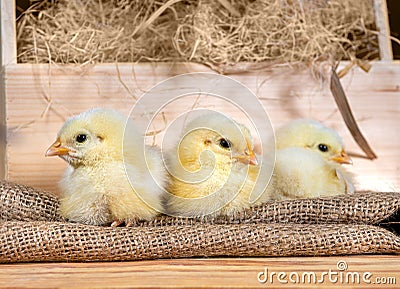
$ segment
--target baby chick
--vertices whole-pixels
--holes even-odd
[[[274,189],[270,195],[272,199],[278,200],[304,198],[341,195],[353,189],[349,187],[349,182],[345,180],[341,172],[336,166],[325,160],[317,153],[311,150],[297,147],[290,147],[276,151],[276,160],[274,169],[274,173],[271,184]]]
[[[165,203],[166,210],[169,214],[190,217],[211,215],[230,215],[250,206],[249,199],[258,176],[258,161],[253,149],[253,141],[248,128],[219,113],[208,113],[191,120],[184,129],[180,142],[170,154],[167,162],[171,176],[171,182],[169,188],[169,194]]]
[[[354,188],[350,174],[343,169],[340,164],[352,164],[350,157],[345,153],[343,142],[337,132],[313,120],[297,120],[291,122],[277,130],[275,134],[276,146],[276,160],[273,181],[275,199],[286,199],[337,195],[354,192]]]
[[[57,139],[46,152],[46,156],[58,156],[65,160],[69,165],[60,183],[62,194],[60,209],[61,215],[70,221],[94,225],[103,225],[111,223],[115,227],[124,222],[129,226],[135,220],[142,219],[149,220],[156,216],[161,204],[162,185],[164,181],[165,174],[159,152],[155,149],[144,145],[141,137],[127,118],[115,111],[106,109],[94,109],[82,113],[67,120],[58,133]],[[144,151],[146,156],[144,161]]]
[[[336,131],[333,130],[314,120],[299,119],[292,121],[278,129],[275,133],[276,150],[277,150],[289,147],[300,147],[312,150],[320,154],[326,160],[335,162],[339,164],[352,164],[352,160],[346,153],[344,149],[343,141]]]

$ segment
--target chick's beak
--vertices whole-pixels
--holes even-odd
[[[69,154],[70,150],[64,147],[63,148],[59,139],[57,139],[48,149],[46,152],[45,156],[47,157],[50,156],[57,156]]]
[[[245,150],[245,154],[241,156],[238,157],[238,160],[243,163],[253,165],[258,165],[258,161],[256,156],[252,148],[248,145],[247,144],[247,149]]]
[[[248,156],[248,163],[251,165],[258,165],[258,161],[256,156],[253,150],[252,149],[247,151],[249,152],[245,154]]]
[[[341,153],[330,158],[331,160],[336,162],[340,164],[353,164],[352,160],[344,150],[343,150],[340,152]]]

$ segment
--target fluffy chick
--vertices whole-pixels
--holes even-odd
[[[278,129],[275,133],[276,150],[292,147],[299,147],[309,149],[318,153],[327,161],[332,161],[338,164],[352,164],[352,160],[347,154],[344,149],[344,145],[342,139],[336,131],[325,126],[317,121],[304,119],[292,121]]]
[[[270,195],[272,199],[278,200],[304,198],[308,198],[340,195],[353,190],[349,186],[349,181],[345,179],[341,172],[336,166],[322,158],[321,155],[311,150],[297,147],[290,147],[276,151],[276,159],[272,181],[273,190]]]
[[[220,114],[206,114],[190,121],[184,129],[180,142],[168,157],[168,165],[171,175],[171,182],[168,190],[170,194],[167,198],[165,204],[166,211],[170,214],[189,217],[212,215],[231,215],[250,206],[249,199],[258,175],[258,161],[253,149],[253,141],[248,128]]]
[[[341,164],[352,164],[352,161],[345,151],[342,139],[337,132],[313,120],[304,120],[302,119],[293,121],[277,130],[275,134],[276,146],[276,160],[273,181],[275,199],[282,199],[303,198],[323,196],[331,196],[354,192],[354,188],[351,175],[345,171]]]
[[[151,147],[145,147],[140,136],[130,121],[124,116],[115,111],[106,109],[94,109],[82,113],[67,120],[58,133],[57,139],[46,152],[46,156],[58,156],[65,160],[69,165],[60,183],[60,187],[63,195],[60,204],[60,211],[62,216],[73,222],[95,225],[103,225],[112,223],[113,227],[125,222],[128,227],[135,220],[142,219],[149,220],[156,216],[161,206],[162,185],[165,178],[165,174],[159,152]],[[143,159],[144,149],[146,154],[146,160]],[[151,170],[151,176],[147,169]]]

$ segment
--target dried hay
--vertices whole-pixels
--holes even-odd
[[[259,62],[280,63],[311,62],[317,59],[376,59],[379,55],[374,23],[373,5],[370,1],[334,0],[265,0],[261,1],[245,0],[228,1],[224,0],[213,1],[209,0],[192,1],[172,0],[167,1],[139,0],[132,1],[124,0],[105,1],[99,0],[74,1],[62,0],[56,1],[40,0],[33,1],[33,5],[17,20],[18,61],[22,63],[73,63],[86,64],[90,63],[184,61],[200,62],[215,67],[243,62],[261,63]]]

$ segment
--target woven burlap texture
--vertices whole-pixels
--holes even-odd
[[[49,193],[40,191],[28,186],[21,185],[4,181],[0,181],[0,221],[18,220],[21,221],[52,221],[61,220],[58,210],[59,206],[59,202],[57,197]]]
[[[370,225],[320,224],[269,224],[220,225],[200,224],[193,226],[141,227],[119,228],[89,226],[69,223],[49,222],[10,222],[0,224],[1,247],[0,262],[66,261],[107,261],[138,260],[162,258],[233,256],[301,256],[388,253],[400,252],[400,239],[393,234],[384,229]]]
[[[167,216],[161,216],[150,222],[139,223],[135,225],[148,226],[189,225],[198,223],[215,224],[230,224],[263,223],[279,222],[284,223],[334,223],[375,224],[393,214],[400,209],[400,193],[386,193],[364,192],[343,196],[273,202],[269,202],[228,218],[223,217],[214,219],[207,218],[197,219],[178,218]],[[63,221],[58,212],[59,203],[57,197],[51,194],[29,187],[6,182],[0,182],[0,220],[7,221]]]
[[[151,222],[143,222],[134,227],[126,228],[97,227],[63,222],[58,213],[58,199],[50,194],[32,188],[3,181],[0,185],[0,262],[71,261],[109,261],[169,258],[228,256],[314,256],[385,253],[400,253],[400,238],[387,230],[376,226],[369,225],[380,221],[399,211],[400,193],[359,193],[353,196],[277,202],[272,202],[245,212],[232,218],[208,219],[195,220],[162,216]]]

